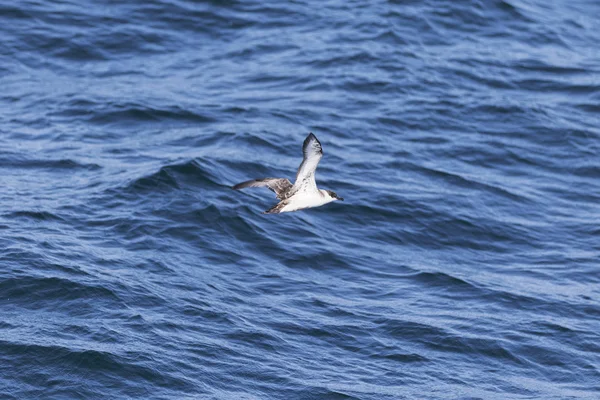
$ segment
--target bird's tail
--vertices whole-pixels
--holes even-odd
[[[263,212],[263,214],[274,214],[281,213],[281,211],[287,204],[287,202],[283,201],[280,202],[269,209]]]

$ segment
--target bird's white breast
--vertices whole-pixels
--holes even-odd
[[[304,192],[301,192],[288,199],[288,204],[282,208],[280,212],[288,212],[295,211],[301,209],[321,206],[328,203],[332,201],[333,199],[323,196],[318,192],[308,194]]]

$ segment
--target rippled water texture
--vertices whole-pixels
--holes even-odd
[[[69,1],[3,1],[0,12],[0,399],[93,399],[600,399],[600,3],[594,0],[386,1],[265,2],[261,1]],[[322,141],[324,155],[316,175],[320,187],[333,190],[346,200],[291,214],[261,215],[277,201],[267,189],[231,191],[233,184],[256,177],[293,177],[301,159],[301,142],[311,130]]]

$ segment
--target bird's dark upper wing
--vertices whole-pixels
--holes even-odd
[[[264,179],[259,179],[243,182],[233,186],[233,189],[237,190],[249,187],[267,187],[274,192],[281,201],[286,198],[289,191],[293,186],[289,180],[285,178],[262,178]]]

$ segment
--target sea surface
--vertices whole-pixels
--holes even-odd
[[[590,0],[369,1],[365,0],[291,1],[88,0],[40,1],[0,2],[0,399],[600,399],[600,1]],[[301,144],[310,131],[320,139],[325,153],[317,171],[318,186],[334,191],[346,200],[295,213],[263,215],[278,200],[266,189],[231,190],[233,184],[257,177],[294,177],[302,156]]]

